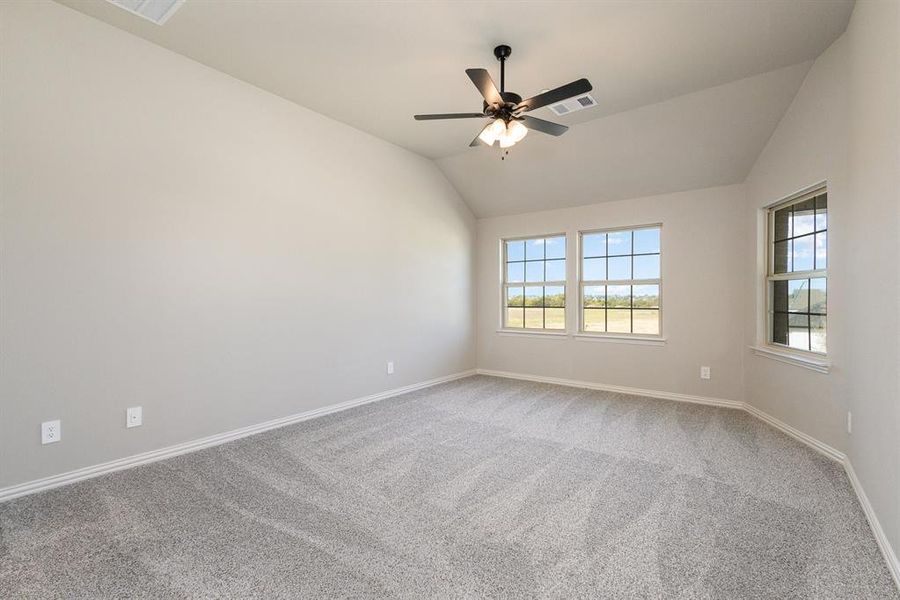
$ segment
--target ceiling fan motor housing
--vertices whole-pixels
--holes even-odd
[[[497,117],[504,116],[502,113],[508,113],[507,117],[511,116],[514,108],[523,101],[520,95],[513,92],[501,92],[501,97],[504,101],[505,104],[495,111],[492,112],[487,109],[494,106],[484,101],[483,104],[483,109],[486,114],[490,114]]]

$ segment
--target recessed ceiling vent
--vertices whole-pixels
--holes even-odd
[[[106,0],[109,2],[132,13],[142,17],[159,25],[163,25],[178,9],[183,4],[185,0]]]
[[[550,109],[558,116],[562,116],[576,111],[595,106],[596,102],[590,94],[583,94],[555,104],[550,105]]]

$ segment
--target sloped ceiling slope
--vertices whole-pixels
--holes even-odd
[[[479,218],[572,206],[737,183],[743,181],[796,94],[812,63],[807,62],[658,103],[579,124],[558,140],[532,132],[501,161],[499,148],[482,147],[436,161]]]

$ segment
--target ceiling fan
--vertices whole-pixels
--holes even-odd
[[[523,139],[530,129],[558,137],[567,131],[567,126],[532,117],[523,113],[591,91],[593,87],[588,80],[583,78],[557,88],[543,92],[523,101],[520,95],[505,90],[505,62],[511,53],[511,47],[507,45],[499,45],[494,50],[494,54],[500,63],[500,87],[499,91],[486,69],[466,69],[467,74],[484,98],[482,112],[414,115],[415,120],[440,120],[445,119],[488,118],[492,121],[485,126],[472,142],[470,146],[499,144],[500,148],[507,149]]]

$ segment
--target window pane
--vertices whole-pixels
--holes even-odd
[[[506,327],[513,328],[519,328],[524,327],[524,308],[507,308]]]
[[[801,279],[799,280],[790,280],[788,283],[788,312],[800,312],[804,313],[809,312],[809,279]]]
[[[586,308],[583,312],[584,315],[583,320],[584,321],[583,325],[584,331],[605,332],[605,310],[601,309],[592,309]]]
[[[560,259],[558,260],[550,260],[546,261],[546,268],[545,281],[565,281],[566,277],[565,270],[565,259]]]
[[[659,333],[659,310],[643,310],[637,309],[633,311],[633,333],[646,334],[653,334],[655,335]]]
[[[605,290],[606,290],[605,286],[584,286],[584,295],[583,306],[588,307],[605,307]]]
[[[592,259],[584,259],[584,272],[582,276],[583,280],[588,281],[593,281],[606,280],[606,258],[596,258]]]
[[[660,252],[660,228],[649,229],[635,230],[633,234],[633,250],[634,254],[651,254]]]
[[[785,273],[791,271],[791,262],[790,251],[791,243],[790,239],[785,241],[777,242],[774,245],[774,273]]]
[[[788,314],[789,338],[789,347],[805,350],[809,350],[809,319],[808,315]]]
[[[619,231],[617,232],[611,232],[607,234],[608,238],[608,253],[610,256],[631,254],[632,248],[631,241],[632,235],[632,231]]]
[[[565,258],[565,237],[559,236],[560,237],[547,238],[545,248],[546,258],[549,259]]]
[[[773,316],[773,334],[772,339],[773,343],[788,345],[788,315],[785,313],[775,313]]]
[[[544,288],[544,305],[548,307],[565,307],[565,294],[564,287],[560,286],[548,286]]]
[[[631,256],[624,256],[620,257],[612,257],[608,258],[608,280],[626,280],[631,279]]]
[[[773,282],[773,309],[777,312],[787,312],[788,308],[788,281],[783,280]]]
[[[626,307],[630,308],[631,304],[631,286],[623,286],[608,286],[607,291],[607,301],[609,307]]]
[[[633,280],[658,280],[661,275],[660,243],[661,227],[632,230],[582,234],[582,281],[620,281],[628,285],[587,285],[582,287],[582,330],[628,334],[633,333],[658,335],[660,331],[660,286],[656,284],[632,286]]]
[[[823,194],[815,198],[816,211],[815,222],[817,231],[821,231],[827,229],[827,194]]]
[[[538,286],[539,287],[529,287],[525,288],[525,307],[539,307],[543,306],[543,288]]]
[[[811,270],[814,268],[813,255],[813,248],[814,238],[811,234],[807,236],[793,239],[793,265],[792,272]]]
[[[791,207],[789,206],[775,211],[774,218],[774,240],[783,240],[788,238],[792,235],[790,215],[791,211]]]
[[[633,287],[633,308],[659,308],[659,285],[638,285]]]
[[[815,235],[815,269],[823,269],[827,268],[827,232],[821,232],[816,234]]]
[[[536,328],[540,329],[543,328],[543,308],[525,308],[525,328]]]
[[[809,326],[809,316],[805,314],[788,314],[788,321],[789,327],[796,327],[805,328]]]
[[[826,317],[822,316],[810,316],[810,323],[811,328],[810,335],[810,348],[812,351],[824,353],[826,352]]]
[[[507,263],[507,282],[510,283],[524,282],[525,263],[521,262],[514,262],[512,263]]]
[[[524,263],[526,266],[526,282],[540,282],[544,281],[544,261],[531,261]]]
[[[544,259],[544,244],[545,240],[542,238],[540,239],[526,240],[525,257],[526,260]]]
[[[565,308],[546,308],[544,317],[545,319],[545,329],[565,329]]]
[[[825,314],[827,312],[826,291],[826,287],[827,283],[826,278],[814,278],[810,280],[810,312],[813,313]]]
[[[524,306],[524,289],[521,287],[511,287],[507,289],[507,306],[517,306],[519,307]]]
[[[634,256],[634,279],[658,279],[660,276],[660,257],[657,253],[656,255]]]
[[[507,253],[507,261],[519,261],[524,260],[525,244],[521,239],[517,241],[506,241]]]
[[[631,333],[631,309],[607,309],[607,331],[611,333]]]
[[[814,231],[814,215],[815,203],[813,198],[793,205],[793,237],[805,235]]]
[[[584,257],[606,256],[606,233],[595,233],[593,234],[585,234],[582,238],[582,251]]]

